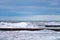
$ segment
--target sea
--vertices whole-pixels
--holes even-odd
[[[33,31],[25,30],[15,31],[17,30],[13,31],[14,30],[10,31],[4,31],[0,30],[0,40],[60,40],[60,31],[49,30],[47,29],[44,29],[42,30]],[[37,22],[33,21],[21,21],[15,22],[17,21],[13,22],[15,21],[0,21],[0,28],[45,28],[45,25],[52,25],[50,24],[56,25],[60,25],[60,22],[56,21],[35,21]]]

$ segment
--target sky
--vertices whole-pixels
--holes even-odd
[[[60,0],[0,0],[0,20],[60,20],[59,18],[60,16]]]

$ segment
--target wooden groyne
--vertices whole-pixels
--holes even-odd
[[[45,27],[60,27],[60,25],[45,25]]]
[[[25,30],[30,31],[34,31],[43,30],[39,28],[0,28],[0,31],[18,31]]]
[[[60,27],[46,27],[44,28],[0,28],[0,31],[19,31],[23,30],[32,31],[37,31],[46,29],[49,30],[60,31]]]

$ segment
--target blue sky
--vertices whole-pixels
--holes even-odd
[[[1,20],[16,20],[16,18],[19,20],[22,19],[22,20],[27,20],[28,18],[27,17],[31,18],[36,20],[37,19],[37,20],[40,20],[40,17],[42,18],[41,16],[44,16],[45,17],[45,20],[48,16],[45,16],[45,15],[49,15],[50,16],[50,15],[53,15],[54,16],[54,18],[52,16],[51,19],[53,18],[53,21],[55,19],[55,16],[57,17],[58,15],[60,15],[60,0],[0,0],[0,18]],[[39,16],[39,18],[35,16]],[[34,18],[33,17],[34,16]],[[55,16],[54,15],[55,15]],[[32,16],[32,17],[31,16]],[[7,17],[7,18],[6,18]],[[13,18],[14,18],[14,19]],[[50,20],[50,19],[49,20]],[[59,20],[59,19],[58,20]]]

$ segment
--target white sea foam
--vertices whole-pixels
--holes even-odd
[[[60,22],[47,22],[49,23],[44,23],[47,25],[60,25]]]
[[[47,22],[43,23],[45,22],[37,23],[25,22],[14,23],[4,22],[0,22],[0,28],[42,28],[40,27],[44,28],[45,26],[43,25],[60,25],[60,21],[59,23],[57,22]],[[38,26],[39,25],[41,26]]]
[[[55,32],[51,30],[42,30],[40,31],[0,31],[0,40],[60,40],[60,33]],[[46,34],[46,32],[47,32],[47,33]],[[51,32],[53,33],[50,33]]]
[[[1,22],[0,24],[0,28],[36,28],[40,27],[32,23],[28,22],[23,22],[17,23],[13,23]],[[45,26],[40,26],[43,27]]]

